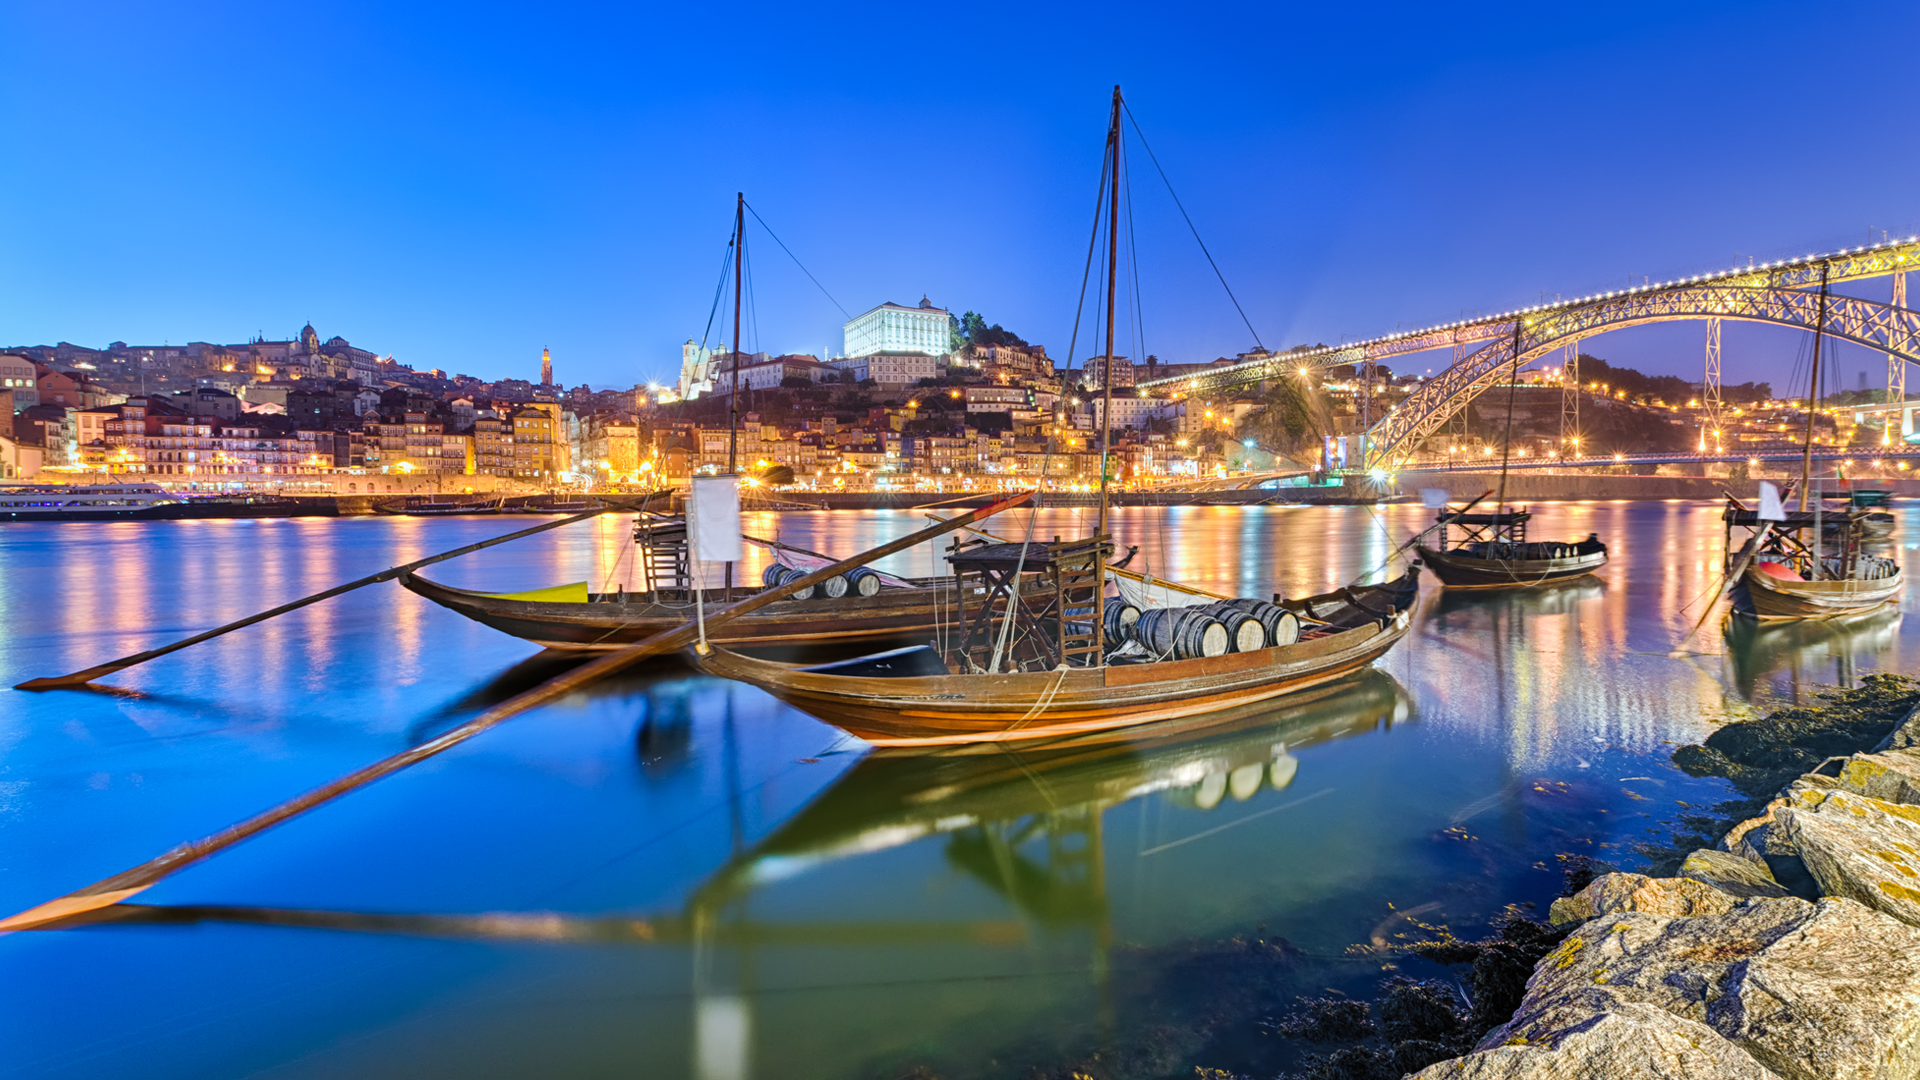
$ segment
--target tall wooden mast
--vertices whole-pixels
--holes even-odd
[[[731,383],[729,403],[728,475],[737,475],[737,454],[739,403],[740,332],[744,251],[744,193],[737,192],[736,231],[734,239],[735,304],[731,362]],[[732,599],[733,563],[725,563],[723,587],[728,601]]]
[[[1100,477],[1099,507],[1095,535],[1097,540],[1105,537],[1108,530],[1108,463],[1112,393],[1115,362],[1115,305],[1117,262],[1117,239],[1122,96],[1120,86],[1114,87],[1107,151],[1109,166],[1109,258],[1107,271],[1106,324],[1106,353],[1103,363],[1103,403],[1101,413],[1101,434],[1099,459]]]
[[[737,452],[739,388],[741,301],[744,247],[744,193],[737,193],[736,230],[734,241],[735,303],[731,363],[730,421],[729,436],[728,474],[737,473]]]

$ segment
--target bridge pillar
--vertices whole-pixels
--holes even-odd
[[[1887,365],[1886,399],[1888,403],[1902,402],[1906,399],[1905,386],[1905,363],[1897,354],[1887,353]],[[1896,308],[1903,309],[1907,307],[1906,273],[1897,272],[1892,275],[1892,305]],[[1901,410],[1902,440],[1912,432],[1912,413],[1908,410]],[[1890,421],[1883,426],[1883,445],[1891,445],[1893,441],[1892,425]]]
[[[1716,451],[1721,443],[1720,434],[1724,430],[1721,391],[1721,318],[1711,317],[1707,319],[1704,373],[1702,391],[1703,418],[1699,446],[1700,452],[1706,453],[1709,434],[1713,435]]]
[[[1579,355],[1579,340],[1577,337],[1567,344],[1562,373],[1561,452],[1567,457],[1578,457],[1580,452],[1579,389],[1578,359]]]

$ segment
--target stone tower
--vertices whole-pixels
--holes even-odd
[[[549,386],[553,385],[552,363],[549,350],[543,346],[542,355],[542,365],[541,384]]]

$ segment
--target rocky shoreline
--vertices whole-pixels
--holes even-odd
[[[1674,760],[1692,773],[1724,775],[1745,792],[1778,791],[1709,847],[1687,853],[1672,877],[1610,872],[1552,906],[1551,922],[1572,932],[1536,965],[1514,1017],[1484,1036],[1471,1053],[1423,1068],[1415,1080],[1532,1080],[1640,1078],[1776,1080],[1891,1080],[1920,1076],[1920,705],[1903,699],[1903,715],[1892,719],[1860,702],[1910,698],[1912,684],[1895,676],[1870,676],[1864,697],[1835,696],[1840,708],[1790,710],[1721,729],[1702,747],[1683,747]]]

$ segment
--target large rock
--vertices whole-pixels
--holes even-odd
[[[1726,852],[1701,849],[1690,854],[1679,868],[1679,876],[1703,883],[1737,898],[1776,898],[1790,895],[1789,891],[1780,885],[1764,862],[1756,862]]]
[[[1700,881],[1688,878],[1653,878],[1640,874],[1615,872],[1599,877],[1573,896],[1554,900],[1548,918],[1556,926],[1585,921],[1604,914],[1633,911],[1670,916],[1688,916],[1727,913],[1739,902],[1735,897]]]
[[[1571,1027],[1583,1008],[1591,1016],[1629,1004],[1647,1005],[1706,1026],[1781,1076],[1798,1080],[1909,1080],[1920,1072],[1920,931],[1850,900],[1750,899],[1726,914],[1677,919],[1629,911],[1587,922],[1537,965],[1523,1004],[1512,1021],[1491,1033],[1476,1050],[1483,1053],[1507,1045],[1536,1045]],[[1584,1076],[1570,1069],[1555,1075]]]
[[[1870,754],[1856,754],[1847,759],[1835,778],[1837,787],[1886,802],[1905,804],[1920,804],[1920,748],[1905,748]]]
[[[1780,812],[1797,802],[1814,803],[1827,792],[1838,789],[1838,779],[1814,773],[1797,778],[1757,816],[1735,825],[1719,843],[1722,849],[1767,869],[1770,875],[1791,894],[1812,901],[1822,894],[1802,861],[1790,834],[1780,825]]]
[[[1597,987],[1580,1000],[1568,999],[1551,1015],[1537,1016],[1524,1037],[1514,1036],[1514,1041],[1433,1065],[1415,1075],[1415,1080],[1707,1080],[1778,1080],[1777,1075],[1704,1025],[1643,1003],[1623,1002]]]
[[[1824,895],[1846,897],[1915,926],[1920,926],[1920,807],[1891,803],[1841,790],[1802,796],[1778,813],[1774,828],[1786,833]]]

